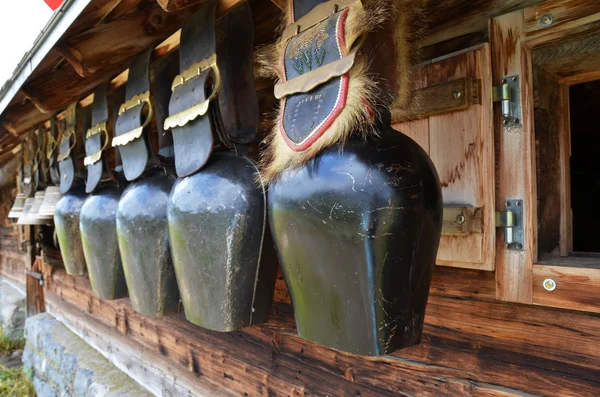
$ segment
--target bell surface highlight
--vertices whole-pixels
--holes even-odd
[[[117,231],[120,253],[132,307],[136,311],[144,315],[157,316],[176,311],[179,303],[179,294],[169,247],[169,236],[167,220],[167,207],[169,194],[175,180],[174,176],[157,173],[132,183],[125,190],[118,203],[117,218]]]
[[[80,276],[86,273],[86,265],[79,225],[80,223],[80,212],[86,198],[82,188],[76,188],[66,194],[56,203],[54,217],[55,227],[61,253],[66,271],[70,275]]]
[[[80,228],[82,243],[92,289],[95,295],[103,299],[115,299],[127,296],[127,288],[122,267],[116,231],[116,214],[122,189],[114,187],[101,189],[87,198],[81,210],[80,219]]]
[[[8,218],[15,219],[19,218],[23,212],[23,210],[26,198],[25,194],[21,193],[18,193],[15,199],[15,201],[9,212],[8,217]]]

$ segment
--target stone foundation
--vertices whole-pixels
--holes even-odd
[[[42,397],[74,396],[78,397],[127,396],[132,397],[151,396],[151,394],[108,361],[98,352],[83,341],[47,312],[28,318],[25,328],[26,347],[23,356],[24,370],[31,374],[37,394]]]
[[[0,279],[0,327],[5,335],[12,339],[19,339],[23,337],[24,327],[26,316],[26,298],[24,292],[8,281]]]

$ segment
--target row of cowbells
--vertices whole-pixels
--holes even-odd
[[[272,241],[266,241],[266,199],[264,190],[254,183],[256,168],[250,159],[231,153],[217,153],[202,172],[182,179],[157,170],[133,182],[125,189],[104,186],[88,196],[78,187],[64,195],[56,207],[53,221],[67,274],[80,276],[87,272],[94,293],[105,300],[129,296],[133,310],[148,316],[160,316],[178,310],[180,299],[189,321],[211,330],[228,331],[263,322],[267,319],[273,295],[277,266]]]
[[[9,212],[8,217],[14,219],[18,219],[17,224],[22,225],[36,225],[51,224],[53,221],[55,206],[62,196],[59,191],[58,187],[51,186],[44,191],[37,191],[34,198],[28,198],[22,193],[18,193],[14,203]]]

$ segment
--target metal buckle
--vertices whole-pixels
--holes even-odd
[[[118,114],[119,116],[129,110],[141,105],[146,104],[148,105],[149,112],[144,122],[141,126],[122,134],[113,137],[112,142],[113,147],[125,145],[133,140],[141,137],[144,128],[149,125],[152,119],[153,111],[150,96],[150,91],[144,92],[131,98],[121,105]]]
[[[69,157],[71,150],[75,147],[76,143],[76,135],[74,129],[70,129],[65,132],[65,133],[61,140],[60,144],[61,144],[66,141],[68,141],[72,136],[73,138],[72,143],[68,149],[68,150],[64,152],[60,152],[57,156],[57,161],[62,161]]]
[[[164,130],[169,130],[176,127],[181,127],[200,116],[205,115],[208,110],[210,101],[216,98],[220,90],[221,84],[221,78],[220,71],[217,64],[217,55],[213,53],[210,57],[206,58],[199,62],[195,63],[175,78],[172,85],[172,91],[186,83],[188,81],[198,76],[203,72],[209,69],[213,70],[215,80],[214,81],[213,89],[209,97],[200,103],[193,106],[174,115],[167,117],[164,122]]]
[[[106,120],[102,122],[98,123],[89,129],[86,133],[86,139],[88,139],[97,134],[100,132],[107,132],[106,129],[107,131]]]
[[[184,84],[188,81],[200,75],[204,71],[212,67],[215,75],[215,88],[213,91],[214,97],[218,93],[221,83],[220,72],[218,68],[217,62],[217,58],[216,54],[212,54],[211,56],[193,64],[190,67],[174,78],[171,89],[173,91],[178,87]],[[213,96],[211,93],[211,97]]]
[[[87,131],[86,136],[86,140],[93,136],[101,132],[103,133],[104,137],[104,143],[101,149],[93,154],[89,155],[84,158],[84,165],[87,166],[93,165],[101,159],[102,152],[104,151],[107,145],[109,140],[108,133],[106,126],[106,121],[104,121],[95,125]]]

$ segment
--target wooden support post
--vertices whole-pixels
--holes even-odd
[[[524,246],[522,251],[506,249],[502,233],[498,234],[496,249],[496,295],[499,300],[532,304],[533,259],[537,256],[537,227],[536,223],[537,199],[535,176],[535,143],[533,125],[533,98],[530,50],[524,45],[525,31],[523,9],[492,19],[490,23],[490,40],[492,56],[492,73],[494,86],[500,85],[503,77],[518,75],[520,82],[520,94],[521,120],[518,126],[504,126],[500,108],[495,109],[495,123],[496,177],[496,209],[505,209],[504,202],[509,199],[522,199],[524,207]]]
[[[45,312],[45,303],[43,282],[42,267],[43,258],[37,256],[36,237],[36,231],[35,226],[31,225],[27,227],[27,259],[25,273],[26,271],[26,301],[27,317],[30,317],[39,313]]]

